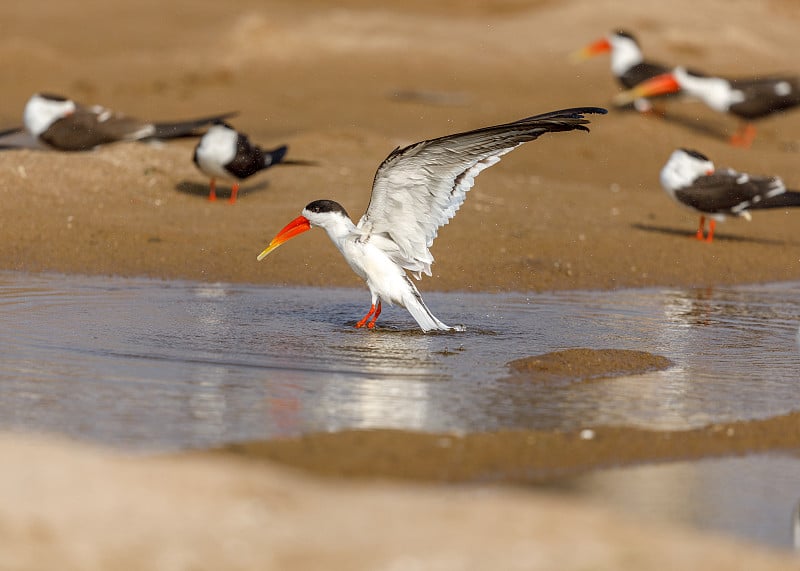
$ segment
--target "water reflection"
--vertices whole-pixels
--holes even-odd
[[[772,455],[754,455],[744,458],[709,459],[697,461],[604,470],[563,482],[561,486],[599,503],[618,508],[647,520],[688,525],[695,528],[720,531],[784,548],[796,546],[799,538],[797,496],[800,485],[800,458]]]

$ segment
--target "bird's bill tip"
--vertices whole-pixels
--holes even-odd
[[[309,221],[305,216],[299,216],[284,227],[272,240],[269,244],[257,257],[257,261],[264,259],[268,254],[290,239],[312,228]]]
[[[581,62],[603,53],[608,53],[611,49],[611,45],[607,38],[601,38],[572,53],[570,56],[570,60],[575,63]]]
[[[620,105],[625,105],[630,103],[637,99],[651,97],[668,93],[673,93],[681,90],[680,85],[672,73],[667,73],[652,78],[644,82],[629,90],[621,92],[614,97],[615,104]]]

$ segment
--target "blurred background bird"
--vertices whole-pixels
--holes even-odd
[[[23,114],[24,127],[31,138],[14,146],[41,147],[64,151],[86,151],[112,142],[151,139],[168,139],[196,135],[198,130],[216,121],[231,117],[237,113],[232,112],[183,121],[157,123],[128,116],[98,105],[86,106],[61,95],[36,93],[26,103]],[[13,145],[0,141],[0,145],[8,147]]]
[[[723,221],[728,214],[751,220],[750,210],[792,207],[800,206],[800,192],[788,190],[780,177],[774,176],[760,176],[739,172],[729,168],[716,170],[713,162],[706,156],[698,151],[687,149],[676,149],[660,172],[660,181],[667,194],[679,203],[700,214],[699,227],[696,234],[696,239],[712,242],[717,221]],[[705,235],[705,224],[708,218],[708,233]]]
[[[289,147],[282,145],[271,150],[265,150],[249,141],[248,136],[238,131],[224,121],[216,121],[201,138],[194,150],[193,161],[202,172],[210,177],[208,200],[216,201],[216,179],[233,180],[229,201],[232,205],[236,201],[241,181],[277,164],[312,165],[312,161],[289,161],[284,159]]]
[[[650,60],[646,60],[638,41],[633,34],[625,30],[617,30],[605,36],[590,43],[580,50],[572,54],[572,61],[579,62],[606,53],[610,53],[610,65],[612,73],[621,87],[627,90],[632,88],[649,79],[670,71],[672,67]],[[636,98],[632,103],[636,110],[643,112],[651,111],[653,107],[651,103],[646,97]],[[623,106],[628,105],[632,102],[626,102]]]
[[[778,112],[790,109],[800,105],[800,76],[771,76],[730,79],[706,75],[681,67],[677,67],[669,72],[650,79],[615,97],[616,104],[625,104],[643,98],[682,91],[702,101],[713,110],[735,116],[741,121],[739,128],[730,138],[730,144],[749,149],[756,135],[756,129],[752,122]]]

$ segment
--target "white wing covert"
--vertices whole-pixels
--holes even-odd
[[[430,276],[433,257],[429,250],[440,227],[448,223],[462,205],[478,174],[485,169],[499,162],[502,156],[524,143],[535,139],[547,132],[578,130],[588,131],[583,113],[606,113],[602,108],[576,108],[551,112],[502,125],[494,126],[425,141],[394,150],[378,168],[368,209],[357,225],[365,240],[376,238],[389,252],[395,262],[411,272],[419,279],[422,272]]]

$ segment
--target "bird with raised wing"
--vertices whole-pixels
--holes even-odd
[[[793,207],[800,206],[800,192],[788,190],[780,177],[774,176],[758,176],[740,172],[728,168],[716,170],[712,161],[706,156],[698,151],[680,148],[674,151],[660,173],[660,182],[667,194],[679,203],[700,214],[699,227],[695,235],[698,240],[713,241],[716,222],[724,220],[727,215],[737,216],[751,220],[750,210]],[[705,224],[707,218],[709,222],[708,231],[705,235]]]
[[[39,93],[33,95],[26,104],[23,114],[24,127],[32,137],[32,143],[41,147],[64,151],[86,151],[102,145],[119,141],[129,141],[147,139],[168,139],[195,135],[196,131],[216,121],[231,117],[236,113],[228,113],[184,121],[159,123],[139,119],[121,114],[101,106],[85,106],[71,99],[58,95]]]
[[[251,143],[248,137],[223,121],[218,121],[209,128],[199,141],[194,151],[193,161],[200,170],[210,177],[209,190],[209,200],[216,201],[216,178],[233,180],[229,202],[235,203],[241,181],[272,166],[283,162],[288,149],[285,144],[272,150],[265,150]]]
[[[447,224],[461,206],[479,173],[522,144],[536,139],[545,133],[577,130],[588,131],[586,114],[606,113],[605,108],[583,107],[550,112],[517,121],[424,141],[393,150],[377,169],[368,208],[356,225],[341,205],[331,200],[317,200],[308,204],[299,216],[284,227],[258,256],[259,261],[288,240],[316,226],[323,228],[355,273],[364,280],[371,294],[371,308],[355,326],[372,328],[381,312],[382,303],[397,304],[407,309],[423,331],[454,329],[433,316],[406,271],[420,279],[422,273],[431,275],[430,267],[434,260],[430,248],[441,226]]]
[[[752,122],[778,112],[787,110],[800,105],[800,76],[769,76],[731,79],[709,76],[681,67],[677,67],[671,71],[648,80],[625,92],[618,94],[615,98],[616,104],[623,104],[642,98],[681,91],[700,100],[713,110],[735,116],[740,120],[740,126],[730,138],[731,145],[747,148],[751,146],[756,134],[756,129]]]

